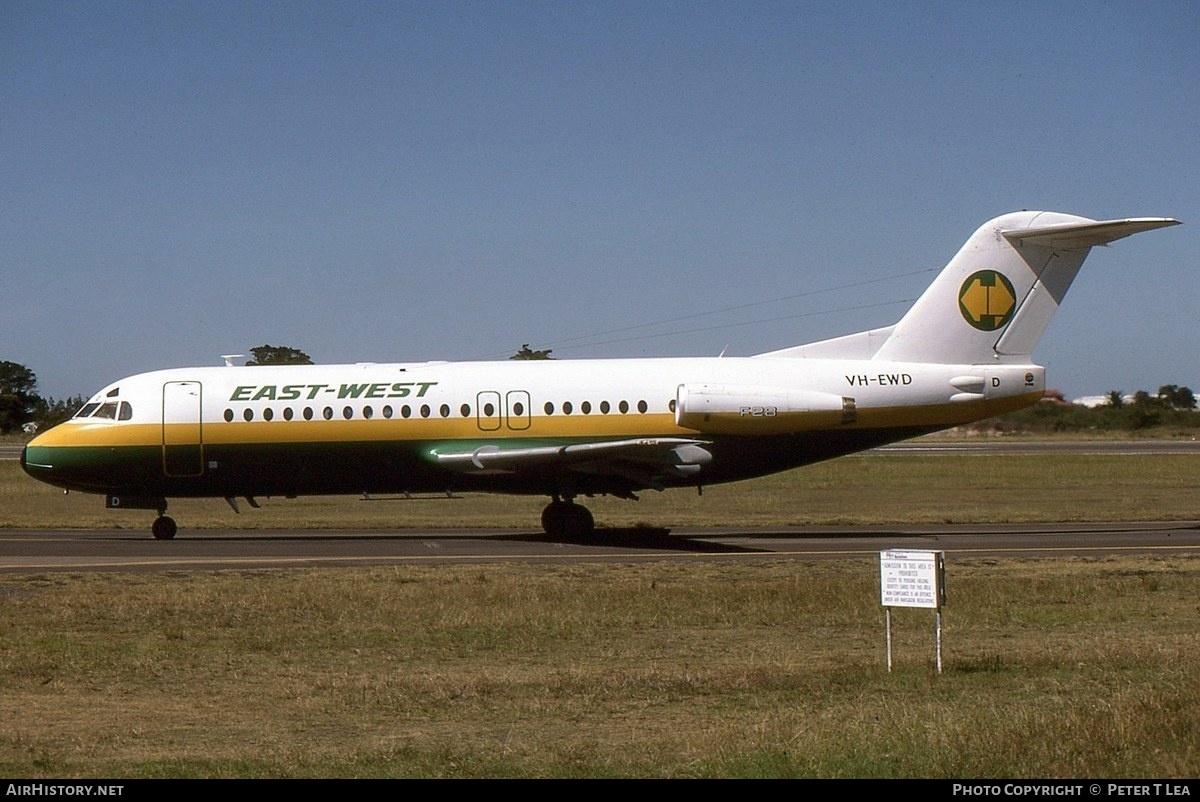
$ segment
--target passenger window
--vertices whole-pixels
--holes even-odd
[[[637,408],[640,413],[646,413],[648,409],[647,403],[643,400],[639,400],[638,403]]]
[[[273,412],[271,408],[267,408],[263,410],[262,416],[264,420],[270,422],[273,418]]]
[[[564,414],[569,415],[573,412],[573,404],[569,401],[565,401],[567,402],[563,402],[562,409]]]
[[[553,402],[546,402],[544,406],[544,410],[546,415],[553,415],[555,408]]]
[[[224,412],[224,418],[226,422],[232,422],[234,419],[234,413],[232,409],[226,409]]]
[[[590,414],[591,410],[591,405],[589,401],[583,401],[580,406],[580,408],[583,414]]]
[[[602,401],[599,406],[601,413],[606,414],[610,413],[610,404],[606,401]]]

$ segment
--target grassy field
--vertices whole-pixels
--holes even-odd
[[[1097,560],[950,561],[941,676],[933,672],[932,612],[900,609],[895,616],[894,671],[886,672],[875,561],[540,566],[510,565],[199,573],[5,576],[0,593],[0,775],[30,777],[667,777],[1195,778],[1200,772],[1200,558],[1123,558]]]
[[[1175,556],[1090,559],[949,560],[942,675],[933,672],[933,613],[899,609],[894,617],[895,671],[886,672],[876,561],[858,558],[829,562],[430,566],[319,570],[5,575],[0,587],[0,774],[27,777],[702,777],[1193,778],[1200,774],[1200,557]],[[602,526],[657,525],[1196,519],[1200,457],[991,456],[987,457],[863,456],[696,494],[651,492],[639,503],[596,499],[592,506]],[[534,529],[542,499],[470,497],[438,501],[278,500],[236,517],[219,501],[172,503],[182,526],[501,526]],[[0,463],[0,527],[147,526],[152,513],[110,513],[97,497],[61,494],[24,477],[14,463]]]
[[[600,527],[662,526],[740,526],[1130,520],[1192,520],[1200,517],[1200,455],[1045,455],[934,456],[890,455],[853,456],[757,480],[705,488],[702,496],[692,491],[644,492],[638,502],[609,498],[586,499]],[[261,499],[262,509],[247,508],[237,515],[221,500],[172,500],[170,510],[184,533],[190,528],[329,528],[494,527],[538,530],[544,498],[467,494],[461,497],[398,498],[310,497],[295,499]],[[153,511],[109,511],[100,496],[64,493],[26,477],[14,460],[0,462],[0,527],[112,527],[148,530]]]

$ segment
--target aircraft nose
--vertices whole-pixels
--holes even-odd
[[[53,449],[48,447],[45,442],[45,433],[38,435],[23,447],[20,457],[20,464],[25,473],[34,478],[44,482],[53,483],[54,467]]]
[[[36,480],[50,485],[67,489],[82,489],[81,481],[91,479],[86,473],[82,473],[67,460],[65,465],[62,459],[61,449],[39,444],[36,438],[23,448],[20,457],[20,464],[25,473]]]
[[[20,458],[21,465],[25,473],[37,480],[64,489],[95,493],[105,493],[131,486],[141,488],[147,479],[155,476],[154,466],[159,464],[153,459],[159,452],[158,448],[149,448],[151,459],[143,464],[114,448],[102,438],[112,437],[107,425],[99,432],[99,443],[88,441],[89,433],[85,427],[63,424],[37,436],[23,448]]]
[[[45,479],[52,467],[50,464],[43,463],[39,463],[36,458],[36,453],[42,449],[35,448],[34,455],[31,455],[31,446],[27,445],[23,447],[20,456],[20,464],[25,473],[37,479]]]

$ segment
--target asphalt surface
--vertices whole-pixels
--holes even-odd
[[[417,563],[558,562],[652,560],[854,559],[877,558],[880,551],[894,548],[944,551],[947,558],[1100,556],[1116,554],[1200,554],[1200,520],[1183,522],[1014,525],[847,527],[804,527],[773,529],[600,529],[589,542],[556,541],[540,532],[513,532],[509,530],[363,531],[313,530],[185,530],[173,541],[156,541],[145,532],[129,530],[0,530],[0,573],[80,571],[170,571],[413,564]],[[1101,441],[1012,441],[946,442],[926,438],[880,448],[866,454],[998,454],[1009,453],[1166,454],[1200,453],[1200,443],[1191,440]],[[17,459],[20,446],[0,446],[0,459]]]
[[[507,562],[612,562],[688,560],[779,560],[876,559],[883,549],[945,551],[946,559],[1100,557],[1118,554],[1159,555],[1200,554],[1200,520],[1183,522],[1014,525],[847,527],[802,527],[779,529],[598,530],[595,538],[586,542],[557,541],[541,533],[480,530],[433,531],[231,530],[187,531],[172,541],[156,541],[147,534],[125,530],[0,530],[0,573],[83,571],[178,571],[417,564],[477,564]]]

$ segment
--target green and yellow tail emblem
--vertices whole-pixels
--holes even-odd
[[[958,297],[960,313],[971,326],[983,331],[995,331],[1003,327],[1010,321],[1016,306],[1016,294],[1012,284],[1005,276],[995,270],[984,270],[973,273],[961,285]]]

